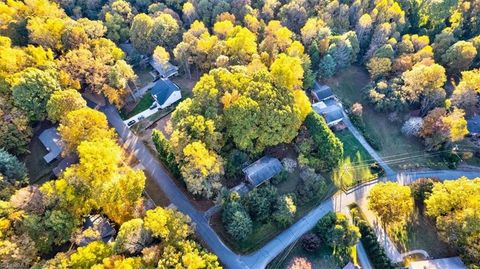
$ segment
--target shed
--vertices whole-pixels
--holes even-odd
[[[115,234],[115,230],[113,226],[107,218],[97,214],[95,215],[89,215],[85,220],[82,229],[84,231],[90,229],[98,233],[98,237],[90,236],[87,234],[83,234],[79,240],[78,243],[79,246],[84,246],[88,244],[93,241],[95,241],[99,239],[106,243],[112,240]]]
[[[480,136],[480,115],[476,115],[474,116],[468,120],[467,121],[467,128],[469,132],[469,134],[476,136]]]
[[[44,156],[44,160],[48,163],[50,163],[58,157],[62,151],[61,139],[55,127],[51,127],[51,128],[45,130],[39,135],[39,139],[41,142],[45,147],[49,153]]]
[[[452,257],[450,258],[444,258],[440,259],[428,260],[412,262],[410,264],[409,269],[465,269],[467,268],[460,258],[458,257]]]
[[[158,72],[161,78],[168,78],[174,75],[177,75],[178,73],[179,68],[169,62],[163,63],[159,62],[152,57],[152,58],[149,62],[152,67]]]
[[[316,82],[315,81],[314,86],[312,90],[311,89],[313,97],[318,101],[322,101],[335,98],[333,92],[329,86],[325,85],[320,85]]]
[[[178,86],[168,79],[159,79],[154,85],[151,89],[151,94],[153,98],[160,108],[162,109],[168,106],[181,99],[181,94],[180,90]]]
[[[253,188],[257,187],[266,181],[270,179],[275,176],[283,170],[283,167],[281,163],[278,159],[272,157],[264,156],[242,170],[245,175],[246,180],[251,187]]]

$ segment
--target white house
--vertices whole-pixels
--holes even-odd
[[[158,108],[163,109],[167,107],[176,102],[182,98],[180,90],[178,86],[168,79],[159,79],[154,85],[151,89],[151,94],[158,106]]]

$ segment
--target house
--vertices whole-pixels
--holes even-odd
[[[49,153],[47,154],[43,157],[46,162],[50,163],[59,157],[59,156],[62,151],[62,147],[60,137],[55,127],[51,127],[51,128],[45,130],[39,135],[39,139],[41,142],[45,147]]]
[[[264,156],[242,170],[245,175],[245,179],[252,189],[253,188],[258,187],[266,181],[272,178],[278,174],[284,169],[281,163],[278,159],[272,157]]]
[[[77,155],[75,154],[71,154],[73,155],[70,155],[61,160],[58,164],[52,171],[57,178],[64,172],[64,170],[73,164],[78,163],[79,160]]]
[[[159,108],[162,109],[167,107],[176,102],[182,98],[181,93],[179,87],[168,79],[159,79],[150,90],[153,98],[158,105]]]
[[[313,97],[316,101],[323,101],[331,99],[334,99],[335,97],[330,87],[326,85],[320,85],[316,82],[315,81],[313,89],[311,90]]]
[[[313,110],[320,115],[322,115],[325,119],[328,126],[333,126],[341,122],[342,122],[344,116],[342,108],[338,105],[337,104],[327,105],[323,102],[321,102],[323,101],[312,104],[312,106]]]
[[[452,257],[450,258],[444,258],[440,259],[428,260],[412,262],[410,264],[409,269],[465,269],[467,268],[460,258],[458,257]]]
[[[467,120],[467,128],[470,135],[475,136],[480,136],[480,115],[476,115],[471,118],[472,119]]]
[[[83,246],[87,245],[91,242],[95,241],[99,239],[106,243],[112,241],[116,232],[113,226],[106,217],[97,214],[95,215],[89,215],[85,220],[82,229],[82,233],[77,241],[78,246]],[[91,230],[95,232],[95,234],[90,233],[84,231]]]
[[[178,73],[179,68],[176,66],[170,63],[171,62],[162,63],[158,61],[152,57],[152,58],[149,62],[152,67],[158,72],[161,78],[168,78],[174,75],[177,75]]]

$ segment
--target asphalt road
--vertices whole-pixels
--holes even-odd
[[[139,161],[162,189],[172,203],[182,212],[188,215],[195,224],[197,233],[211,250],[217,255],[225,267],[235,269],[245,268],[258,269],[263,268],[287,247],[296,241],[305,233],[312,229],[318,220],[327,213],[331,211],[339,211],[348,204],[365,200],[368,196],[369,191],[375,183],[360,187],[347,194],[341,192],[326,200],[294,224],[282,232],[260,249],[249,255],[238,255],[228,248],[209,225],[207,219],[202,212],[196,210],[182,191],[175,185],[174,180],[152,152],[147,148],[141,140],[128,129],[120,117],[115,107],[110,106],[100,108],[106,115],[110,123],[114,127],[127,148],[134,153]],[[480,177],[480,173],[472,171],[428,171],[422,172],[400,173],[395,177],[395,171],[386,169],[389,180],[398,180],[402,182],[411,182],[421,177],[435,176],[441,179],[455,179],[461,176],[465,176],[469,178]]]

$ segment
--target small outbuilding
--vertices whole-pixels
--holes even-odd
[[[159,62],[152,57],[152,58],[149,62],[152,67],[158,72],[160,77],[163,78],[168,78],[172,76],[177,75],[178,73],[179,68],[169,62],[163,63]]]
[[[53,161],[58,158],[62,151],[62,148],[60,136],[55,127],[51,127],[51,128],[45,130],[39,135],[39,139],[49,153],[47,154],[43,157],[44,159],[47,163],[51,163]]]
[[[325,85],[320,85],[316,82],[315,81],[313,89],[311,91],[314,99],[315,99],[318,101],[323,101],[331,99],[334,99],[335,95],[334,96],[333,92],[329,86]]]
[[[459,257],[452,257],[450,258],[446,258],[430,260],[411,262],[408,268],[411,269],[468,269]]]
[[[242,170],[245,176],[245,178],[249,186],[252,188],[258,187],[266,181],[272,178],[278,174],[283,170],[283,166],[279,160],[275,158],[267,156],[264,156]]]
[[[151,89],[151,94],[153,98],[158,105],[159,108],[162,109],[167,107],[176,102],[182,98],[181,92],[178,86],[168,79],[159,79],[154,85]]]

